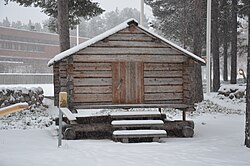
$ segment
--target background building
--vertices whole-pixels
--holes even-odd
[[[59,53],[59,37],[57,34],[41,32],[24,30],[6,27],[0,27],[0,78],[1,76],[0,84],[9,83],[5,81],[4,77],[11,77],[11,75],[5,73],[21,73],[23,74],[28,73],[32,73],[36,74],[41,73],[52,73],[52,69],[47,66],[47,62],[57,54]],[[76,46],[76,37],[70,37],[71,47]],[[82,42],[87,40],[87,38],[83,38],[81,37],[79,41]]]

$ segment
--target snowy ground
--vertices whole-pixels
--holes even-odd
[[[46,99],[45,103],[50,107],[46,110],[41,110],[41,112],[31,112],[25,111],[22,113],[18,113],[0,118],[0,166],[34,166],[70,166],[86,165],[89,166],[118,166],[141,166],[163,165],[174,166],[219,166],[223,165],[230,166],[249,166],[250,160],[250,150],[244,146],[245,108],[245,101],[239,99],[231,100],[212,93],[209,97],[205,96],[205,100],[197,105],[197,110],[195,113],[188,115],[188,119],[194,120],[195,124],[195,134],[193,138],[166,138],[161,140],[161,143],[138,143],[130,144],[116,143],[110,140],[75,140],[73,141],[63,140],[63,147],[57,148],[57,135],[55,127],[52,123],[52,119],[57,113],[57,109],[52,106],[53,101]],[[179,112],[172,110],[169,111],[165,110],[168,114],[167,119],[176,119],[180,118]]]

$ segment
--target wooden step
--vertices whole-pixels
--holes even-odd
[[[167,136],[167,132],[164,130],[117,130],[113,132],[113,136],[114,140],[123,142],[124,143],[128,143],[130,138],[153,138],[151,139],[155,142],[159,142],[159,139]]]
[[[110,114],[111,118],[114,119],[121,119],[125,120],[132,119],[164,119],[165,115],[166,114],[162,114],[158,111],[128,111],[126,112],[114,112]]]
[[[164,126],[164,122],[161,120],[115,120],[111,122],[113,128],[121,128],[125,129],[132,128],[159,128],[159,129],[163,127]]]

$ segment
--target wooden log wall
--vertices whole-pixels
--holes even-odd
[[[142,99],[143,103],[152,104],[178,104],[180,103],[189,104],[191,94],[190,83],[189,73],[192,69],[187,61],[188,57],[176,50],[158,40],[156,37],[146,34],[133,25],[128,28],[117,33],[82,50],[73,55],[73,59],[70,73],[72,74],[71,81],[72,79],[71,86],[73,86],[73,99],[72,101],[75,108],[80,108],[84,105],[96,105],[101,104],[107,105],[114,104],[113,97],[112,77],[115,69],[115,63],[126,63],[130,64],[132,62],[136,63],[140,62],[142,64],[144,89],[142,90],[144,99]],[[63,91],[67,89],[67,83],[70,79],[67,80],[67,73],[70,74],[67,70],[67,60],[61,61],[59,66],[60,78],[60,90]]]
[[[194,95],[194,93],[193,92],[195,87],[194,82],[195,77],[194,76],[194,61],[190,59],[183,64],[183,102],[190,105],[194,104],[194,99],[193,101]]]
[[[74,74],[73,72],[74,80],[74,102],[75,108],[81,108],[81,105],[87,105],[108,104],[112,104],[112,63],[108,62],[95,62],[91,63],[87,62],[79,62],[75,63],[74,64]]]
[[[54,91],[54,105],[57,106],[59,105],[59,101],[60,85],[60,74],[59,67],[59,63],[55,63],[53,66],[53,75]]]
[[[145,103],[151,103],[172,104],[183,103],[183,88],[182,67],[182,63],[144,63],[144,79],[145,95],[144,93],[145,99]]]

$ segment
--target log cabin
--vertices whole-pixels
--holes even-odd
[[[104,33],[97,36],[81,44],[63,52],[57,55],[48,62],[48,66],[53,66],[54,76],[54,89],[55,105],[58,105],[58,98],[59,92],[64,91],[68,93],[68,106],[70,110],[79,109],[105,108],[175,108],[183,111],[183,118],[185,121],[185,112],[194,110],[193,94],[195,86],[193,85],[194,73],[194,64],[205,65],[205,61],[201,58],[158,35],[151,32],[142,26],[138,24],[136,20],[130,19]]]

